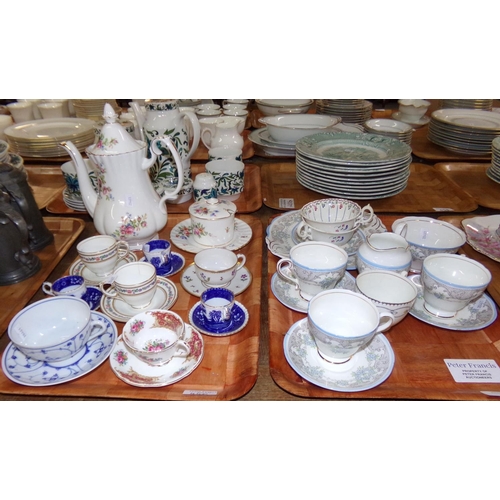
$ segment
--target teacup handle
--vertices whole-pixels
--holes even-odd
[[[243,254],[238,254],[236,255],[237,259],[237,264],[236,271],[240,270],[245,264],[246,262],[246,256]]]
[[[107,327],[104,323],[98,320],[91,320],[90,325],[92,330],[88,340],[86,341],[88,342],[103,334],[106,331]]]
[[[54,296],[55,295],[53,292],[52,287],[52,283],[48,282],[44,282],[42,286],[42,291],[48,295]]]
[[[372,207],[370,207],[372,206],[368,204],[361,209],[361,213],[358,219],[361,225],[362,224],[367,224],[371,222],[374,216],[374,212]]]
[[[386,331],[391,327],[394,321],[394,315],[391,313],[387,311],[380,311],[379,314],[379,318],[380,320],[379,325],[376,330],[376,333],[378,333]]]
[[[291,260],[292,259],[284,258],[278,261],[277,266],[277,271],[280,277],[285,280],[295,285],[296,290],[300,289],[299,283],[297,278],[290,276],[293,272],[292,267],[293,269],[293,264]],[[283,271],[288,269],[288,274]]]
[[[112,275],[99,283],[99,288],[103,294],[107,296],[112,298],[116,298],[118,295],[116,291],[113,286],[114,281],[116,277]],[[112,286],[108,289],[105,289],[103,285],[109,284]]]
[[[174,353],[174,357],[184,357],[182,358],[188,357],[191,353],[191,349],[189,345],[183,340],[178,340],[176,344],[177,348],[178,348],[175,354]]]
[[[121,241],[117,242],[117,251],[119,258],[123,257],[129,253],[130,249],[129,245],[126,241],[120,240]]]
[[[303,221],[301,221],[298,225],[296,230],[297,234],[302,240],[306,241],[310,241],[312,238],[310,227]]]
[[[408,227],[407,223],[401,223],[397,225],[394,230],[394,233],[399,235],[405,238],[407,234],[407,231]]]

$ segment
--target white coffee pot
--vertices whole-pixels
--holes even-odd
[[[74,144],[69,141],[60,144],[67,150],[75,164],[82,196],[86,209],[93,218],[94,224],[98,233],[111,236],[127,242],[132,250],[142,249],[142,245],[152,239],[157,238],[159,233],[167,224],[167,210],[165,204],[167,200],[175,197],[183,186],[183,166],[178,152],[170,139],[161,135],[151,146],[151,158],[145,157],[148,150],[145,142],[136,140],[118,123],[115,111],[109,104],[105,104],[103,117],[106,121],[101,130],[97,142],[86,149],[87,156],[95,163],[98,182],[98,192],[94,192],[83,158]],[[147,170],[155,163],[157,156],[162,153],[157,144],[158,140],[170,151],[179,171],[179,181],[176,187],[160,198],[153,186]]]

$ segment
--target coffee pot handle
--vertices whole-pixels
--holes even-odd
[[[198,119],[195,114],[191,111],[184,111],[180,113],[182,118],[187,117],[191,123],[193,134],[189,150],[189,152],[186,157],[186,160],[190,160],[193,155],[197,149],[199,144],[200,138],[200,127]]]

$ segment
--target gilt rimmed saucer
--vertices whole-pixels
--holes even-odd
[[[277,273],[272,276],[271,283],[271,289],[276,298],[285,306],[297,312],[307,313],[309,302],[302,297],[295,285],[285,280]],[[343,278],[335,287],[335,289],[345,289],[347,290],[356,291],[356,282],[354,277],[350,273],[346,272]],[[285,268],[282,272],[286,273]]]
[[[85,294],[81,297],[89,306],[91,310],[95,310],[99,308],[101,300],[103,294],[102,294],[101,290],[95,287],[88,286]]]
[[[144,362],[129,352],[121,336],[119,338],[110,356],[110,361],[111,369],[118,378],[127,384],[138,387],[161,387],[171,385],[190,375],[199,365],[203,359],[204,351],[204,344],[202,336],[193,328],[186,323],[184,341],[191,347],[191,354],[185,358],[181,357],[174,357],[166,364],[162,366],[153,366]]]
[[[201,302],[196,303],[189,312],[189,321],[196,329],[202,333],[210,336],[219,337],[232,335],[242,330],[247,325],[249,318],[248,310],[239,302],[235,301],[231,313],[231,318],[227,325],[214,327],[207,321],[201,308]]]
[[[156,268],[157,276],[161,276],[166,277],[174,275],[184,268],[185,260],[183,256],[175,252],[171,252],[170,257],[170,261],[168,265],[161,266],[158,268]],[[140,262],[145,262],[146,258],[144,257],[140,259]]]
[[[103,314],[96,312],[92,312],[92,319],[102,322],[107,326],[106,331],[87,343],[84,348],[68,360],[56,362],[46,362],[35,360],[26,356],[10,342],[2,357],[2,369],[6,376],[14,382],[23,385],[35,387],[57,385],[74,380],[92,371],[104,362],[111,352],[116,342],[118,334],[116,326],[112,320]]]
[[[309,382],[325,389],[341,392],[359,392],[371,389],[383,383],[391,374],[394,366],[395,360],[394,352],[387,338],[382,334],[376,334],[372,340],[361,350],[354,354],[349,361],[341,364],[334,364],[324,360],[319,354],[314,339],[308,329],[306,317],[292,325],[285,336],[283,345],[285,357],[290,366],[303,378]]]
[[[192,295],[199,297],[207,288],[203,284],[196,274],[194,263],[191,263],[184,271],[181,277],[180,282],[183,288]],[[249,270],[244,266],[237,271],[235,276],[228,286],[226,288],[232,291],[235,295],[239,295],[249,287],[252,281],[252,276]]]
[[[454,317],[448,318],[438,317],[428,312],[424,305],[423,290],[419,287],[417,298],[413,307],[409,312],[409,314],[426,323],[434,326],[450,330],[459,331],[471,331],[483,329],[492,324],[497,318],[497,309],[493,300],[484,292],[478,299],[471,302],[463,309],[457,312]]]
[[[86,285],[98,285],[104,280],[109,278],[109,276],[98,276],[87,268],[80,258],[79,258],[71,265],[69,273],[71,275],[75,275],[82,276],[85,280]],[[116,266],[115,265],[115,270],[124,265],[128,263],[137,261],[137,257],[134,252],[129,252],[119,259]]]
[[[172,243],[182,250],[192,253],[197,253],[207,248],[211,248],[211,247],[198,244],[193,238],[192,233],[192,225],[190,219],[186,219],[175,226],[172,230],[170,236]],[[228,244],[218,247],[234,251],[243,247],[251,240],[252,234],[252,228],[246,223],[239,219],[235,219],[234,237]]]
[[[158,276],[157,281],[157,289],[153,298],[148,306],[140,309],[134,308],[118,297],[110,297],[103,294],[101,301],[101,310],[107,315],[117,321],[126,322],[132,317],[144,311],[152,309],[161,309],[166,310],[170,309],[177,299],[178,295],[177,289],[174,283],[166,278]]]

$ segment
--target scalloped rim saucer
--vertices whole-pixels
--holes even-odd
[[[314,339],[309,332],[306,317],[292,325],[284,338],[283,344],[285,357],[293,370],[310,383],[326,389],[341,392],[359,392],[371,389],[383,383],[391,374],[395,363],[395,358],[393,350],[387,338],[382,334],[377,334],[364,348],[353,355],[349,361],[336,365],[325,361],[318,353]]]
[[[217,337],[230,336],[242,330],[247,325],[249,318],[248,310],[239,302],[235,301],[232,309],[231,320],[227,327],[218,331],[211,331],[207,324],[201,308],[201,302],[197,302],[192,308],[189,313],[189,323],[200,332],[207,335]]]
[[[202,360],[204,355],[204,342],[202,336],[190,325],[186,324],[184,340],[190,345],[192,354],[186,358],[178,357],[173,358],[166,364],[162,366],[153,366],[144,362],[128,351],[128,350],[120,335],[110,356],[110,366],[115,375],[122,381],[130,385],[138,387],[162,387],[171,385],[185,378],[189,375],[198,367]]]
[[[86,346],[70,359],[63,361],[52,363],[34,360],[26,356],[10,342],[2,357],[2,368],[5,375],[14,382],[23,385],[35,387],[56,385],[72,381],[92,371],[103,363],[109,356],[115,345],[118,334],[115,323],[104,314],[92,311],[92,319],[96,319],[107,324],[106,331],[91,341],[87,342]]]
[[[191,263],[184,271],[181,277],[180,282],[183,288],[192,295],[199,297],[207,288],[203,284],[196,274],[194,263]],[[224,287],[232,291],[235,295],[239,295],[249,287],[252,282],[252,275],[246,266],[244,266],[237,271],[235,276],[228,286]]]
[[[166,267],[162,266],[160,268],[156,268],[157,276],[168,277],[174,275],[184,268],[184,264],[185,266],[185,261],[184,257],[180,254],[175,252],[171,252],[170,265]],[[144,256],[138,261],[142,262],[146,262],[147,260]]]

